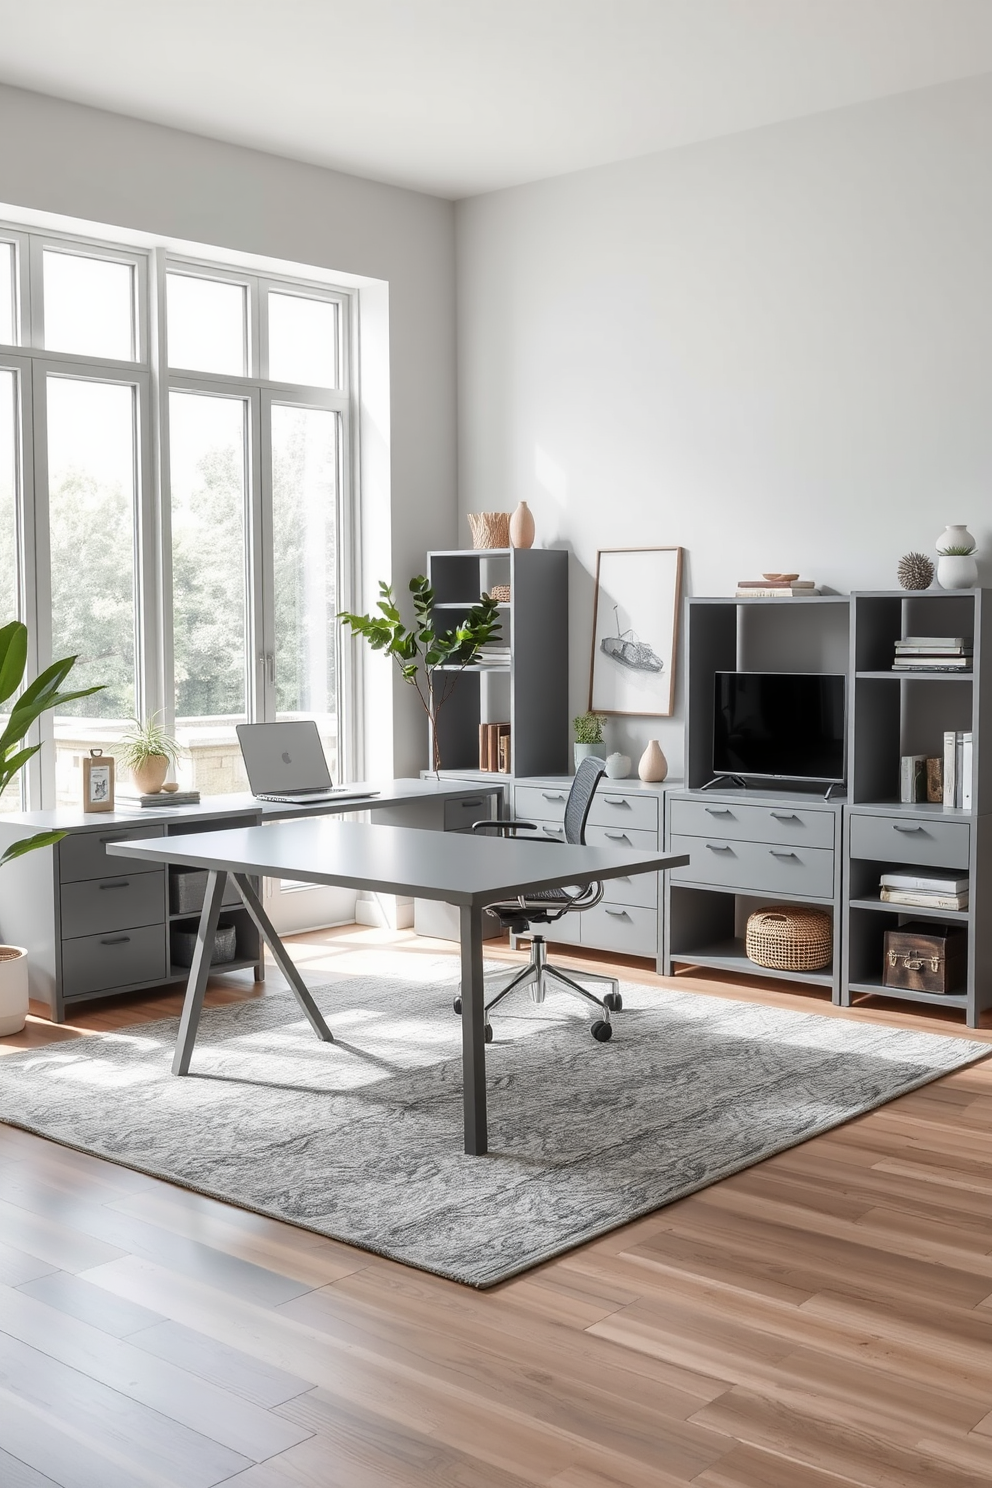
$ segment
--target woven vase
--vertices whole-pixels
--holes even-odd
[[[474,549],[504,549],[509,547],[509,514],[505,512],[485,512],[468,515]]]

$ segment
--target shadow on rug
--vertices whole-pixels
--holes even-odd
[[[178,1023],[173,1019],[6,1056],[0,1063],[0,1120],[210,1195],[476,1287],[487,1287],[989,1054],[988,1044],[626,983],[613,1042],[597,1044],[572,1000],[516,1001],[494,1021],[495,1040],[487,1049],[491,1153],[474,1159],[462,1153],[460,1024],[452,1009],[457,961],[393,951],[382,963],[391,974],[325,980],[313,990],[337,1042],[319,1043],[288,992],[205,1012],[189,1079],[174,1079],[169,1071]]]

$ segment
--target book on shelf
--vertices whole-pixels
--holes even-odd
[[[493,723],[487,722],[479,724],[479,770],[495,773],[510,773],[511,760],[510,723]]]
[[[896,642],[896,645],[913,648],[934,648],[944,650],[972,650],[972,642],[970,638],[964,637],[916,636],[907,636]]]
[[[901,756],[900,765],[900,803],[911,804],[923,801],[926,797],[926,756],[922,754]]]
[[[763,579],[754,580],[737,580],[737,587],[743,589],[785,589],[810,590],[815,587],[814,581],[798,579]]]
[[[196,790],[189,791],[163,792],[152,794],[143,794],[127,792],[117,792],[115,804],[118,808],[124,810],[154,808],[159,809],[200,804],[200,793]]]
[[[971,731],[944,731],[943,777],[943,805],[947,809],[973,810],[973,735]]]
[[[734,597],[745,598],[790,598],[807,597],[819,595],[820,591],[816,586],[772,586],[768,585],[754,586],[747,584],[739,584]]]
[[[957,895],[948,895],[909,890],[883,888],[879,889],[881,902],[910,907],[925,907],[943,911],[965,911],[969,906],[969,896],[967,892]]]
[[[938,673],[948,673],[969,674],[972,670],[972,665],[970,660],[959,662],[945,659],[940,661],[927,662],[920,660],[909,659],[893,661],[892,670],[898,673],[913,673],[917,674]]]
[[[880,877],[880,887],[906,891],[918,891],[951,896],[969,892],[969,875],[939,870],[919,871],[903,870],[891,870],[883,873]]]
[[[928,757],[926,764],[927,778],[926,801],[935,804],[943,803],[943,757]]]

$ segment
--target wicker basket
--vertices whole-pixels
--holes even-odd
[[[507,603],[510,601],[511,589],[509,584],[495,584],[490,586],[489,593],[492,600],[498,603]]]
[[[509,512],[484,512],[476,514],[469,514],[468,519],[475,549],[505,549],[509,547]]]
[[[774,905],[755,912],[748,917],[746,932],[746,955],[758,965],[772,969],[798,972],[819,970],[829,965],[832,958],[832,920],[829,914],[821,910],[785,905]]]

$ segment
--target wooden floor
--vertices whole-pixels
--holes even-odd
[[[5,1488],[140,1488],[144,1485],[345,1488],[809,1488],[990,1488],[992,1470],[992,1061],[952,1075],[482,1295],[0,1125],[0,1483]],[[297,938],[293,953],[308,970],[366,968],[395,936],[354,928]],[[70,1028],[34,1021],[0,1050],[51,1043],[178,1010],[177,997],[95,1007]],[[920,1027],[889,1005],[841,1014],[811,995],[683,975],[679,984],[703,992]],[[210,994],[213,1001],[264,994],[226,979]],[[965,1032],[936,1010],[923,1023],[936,1031]],[[622,975],[652,981],[648,972],[623,966]]]

